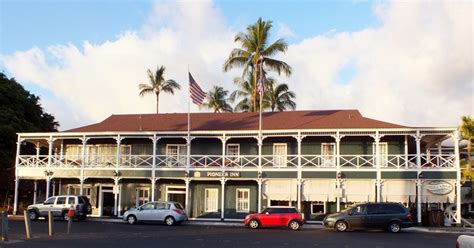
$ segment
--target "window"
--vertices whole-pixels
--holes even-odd
[[[227,157],[230,161],[231,162],[239,164],[240,162],[240,157],[239,159],[240,151],[240,145],[238,144],[227,144],[227,149],[226,151]]]
[[[236,212],[249,212],[249,202],[250,196],[249,198],[250,193],[250,189],[236,189]]]
[[[286,158],[287,154],[287,144],[285,143],[275,143],[273,146],[274,162],[273,160],[275,168],[276,167],[285,167],[287,166],[287,162]]]
[[[322,162],[321,166],[331,167],[335,165],[335,157],[336,153],[335,148],[335,143],[322,143],[321,146]]]
[[[208,188],[206,189],[205,190],[205,212],[217,212],[218,208],[218,189],[216,188]]]
[[[56,203],[58,205],[62,205],[66,204],[66,197],[58,197]]]
[[[170,204],[164,203],[157,203],[157,209],[160,210],[166,210],[170,208]]]
[[[68,199],[68,203],[69,205],[74,204],[75,204],[75,197],[69,197]],[[79,203],[81,203],[80,201]]]
[[[54,203],[56,199],[56,197],[50,197],[52,198],[48,198],[44,203],[44,205],[50,205],[54,204]]]
[[[149,202],[149,188],[137,188],[136,193],[137,193],[136,204],[137,207],[142,205],[148,202]]]
[[[388,164],[388,143],[384,142],[380,142],[379,145],[380,160],[380,164],[382,167],[386,167]],[[374,158],[376,155],[376,143],[373,143],[372,147]],[[375,162],[375,157],[374,159],[374,164]]]
[[[316,202],[311,204],[311,214],[324,214],[325,212],[325,203],[320,202]]]
[[[154,210],[155,208],[155,203],[148,203],[144,205],[140,208],[143,210]]]
[[[167,166],[182,166],[186,165],[187,147],[186,145],[180,145],[170,144],[166,146],[166,162]]]
[[[351,213],[355,215],[362,215],[366,214],[366,205],[358,205],[351,209]]]

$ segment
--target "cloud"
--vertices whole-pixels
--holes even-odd
[[[315,37],[308,37],[300,42],[290,45],[288,52],[279,56],[295,69],[291,78],[280,78],[281,82],[288,83],[297,96],[298,109],[324,109],[357,108],[367,117],[408,125],[421,126],[454,126],[458,124],[460,115],[473,114],[474,98],[473,80],[472,21],[471,2],[425,2],[411,3],[399,1],[374,5],[373,11],[380,20],[380,25],[353,32],[332,31]],[[153,10],[141,29],[121,33],[116,38],[100,44],[93,44],[86,41],[80,46],[65,44],[52,45],[46,49],[35,48],[2,56],[1,61],[5,68],[20,81],[34,84],[52,92],[53,98],[43,99],[43,105],[59,119],[63,129],[75,127],[102,120],[111,114],[130,113],[153,113],[155,109],[155,96],[138,97],[138,83],[147,83],[146,68],[156,69],[157,65],[167,66],[165,77],[174,79],[182,84],[182,90],[173,95],[160,95],[160,112],[187,112],[187,77],[188,67],[201,87],[208,90],[214,85],[221,85],[232,91],[232,77],[241,75],[239,69],[223,74],[222,64],[234,46],[233,37],[238,30],[233,30],[212,2],[170,2],[166,1],[155,3]],[[277,36],[291,37],[294,33],[284,23],[278,23]],[[348,67],[351,71],[350,76],[341,84],[341,73],[345,74]]]
[[[296,39],[297,37],[297,36],[294,32],[289,26],[284,23],[280,22],[278,22],[277,25],[277,37],[279,38],[283,38]]]

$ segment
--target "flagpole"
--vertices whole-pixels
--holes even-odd
[[[188,124],[187,137],[187,160],[186,164],[187,168],[187,173],[189,173],[190,163],[190,158],[191,152],[190,154],[191,142],[190,135],[191,123],[190,108],[191,104],[190,99],[191,101],[191,95],[190,82],[188,82],[188,95],[189,93],[188,100],[188,113],[187,120]],[[189,64],[188,66],[188,78],[190,74],[189,68]],[[188,81],[190,81],[189,78]]]

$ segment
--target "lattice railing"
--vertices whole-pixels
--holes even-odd
[[[327,168],[336,167],[336,156],[330,155],[302,155],[301,158],[301,163],[303,167]]]

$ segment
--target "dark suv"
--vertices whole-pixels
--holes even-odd
[[[87,214],[91,214],[91,205],[88,198],[86,196],[64,195],[59,196],[54,196],[49,198],[42,203],[30,205],[27,209],[30,220],[35,220],[39,217],[47,217],[50,210],[54,217],[60,217],[64,219],[64,220],[68,220],[67,211],[73,206],[74,210],[75,217],[79,220],[86,220]]]
[[[323,220],[325,227],[334,228],[339,232],[343,232],[349,229],[361,229],[382,228],[394,233],[400,232],[402,228],[413,226],[413,220],[409,210],[399,203],[364,203],[362,204],[358,204],[339,213],[331,214],[327,216]]]

